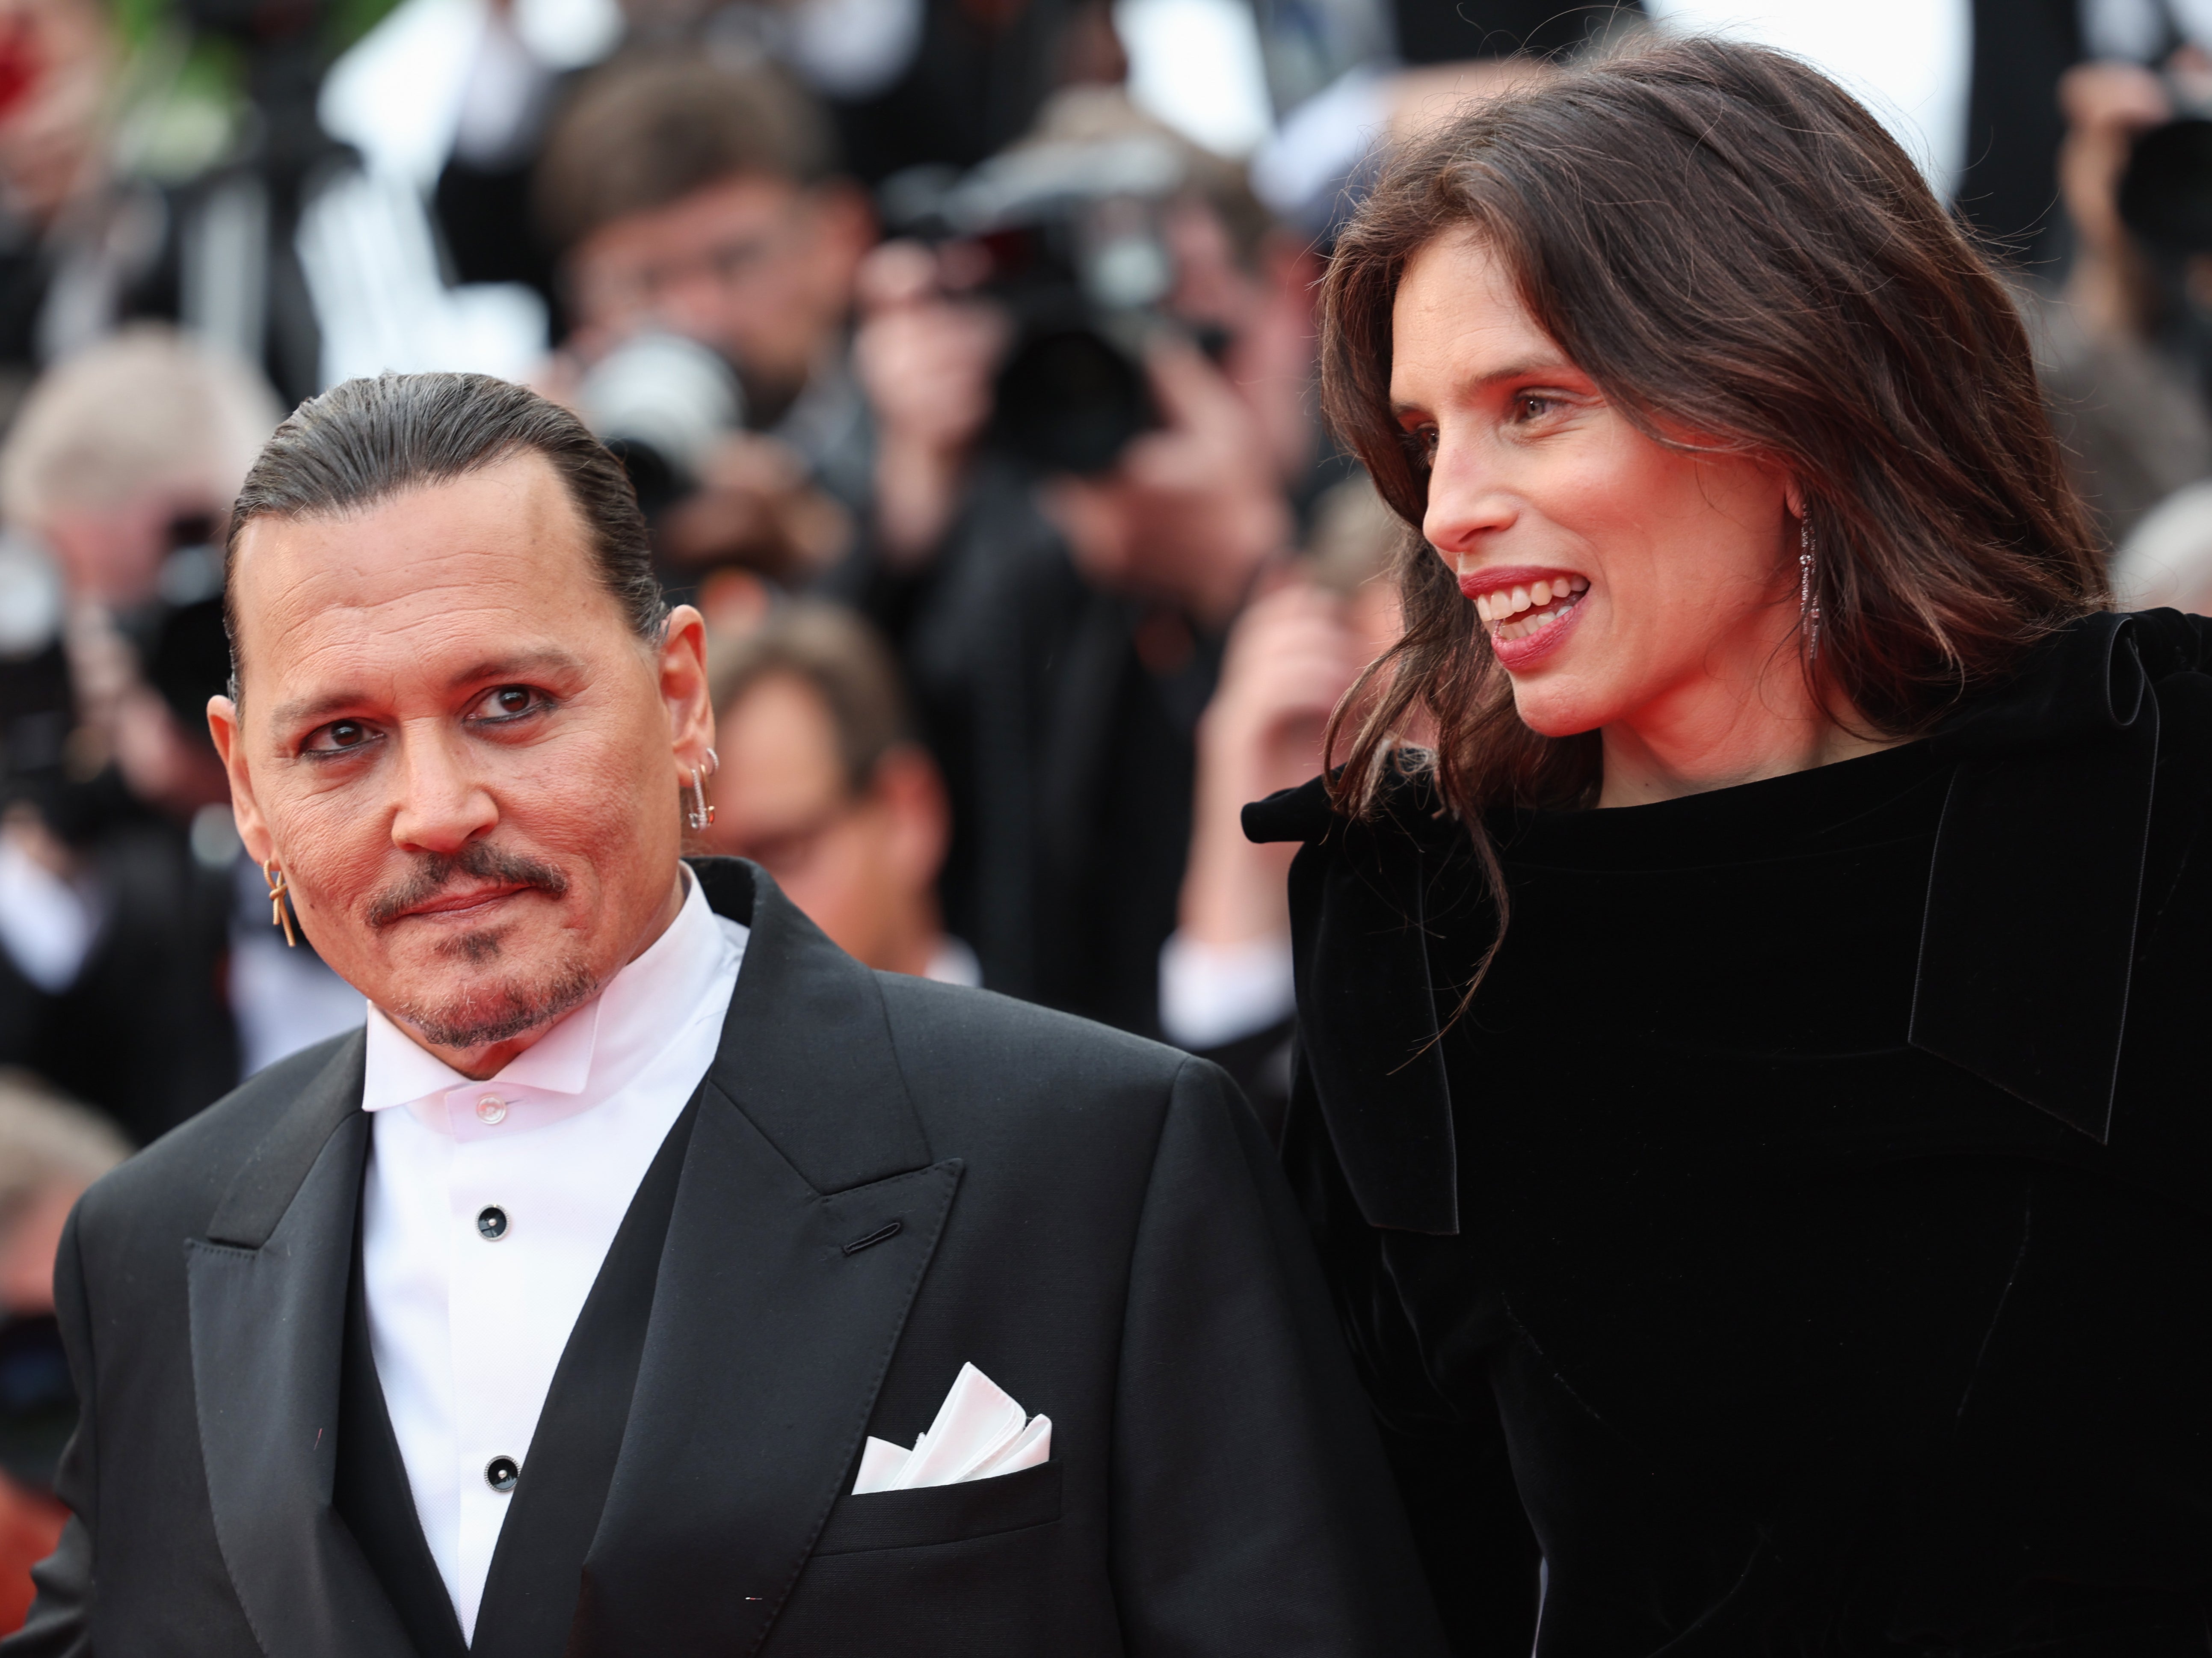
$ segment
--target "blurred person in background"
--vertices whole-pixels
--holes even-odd
[[[61,1097],[26,1071],[0,1070],[0,1636],[19,1628],[33,1597],[29,1568],[52,1551],[67,1514],[52,1490],[59,1454],[76,1421],[76,1400],[54,1318],[53,1269],[66,1218],[82,1192],[127,1155],[130,1147],[112,1125],[95,1113]]]
[[[0,430],[3,430],[38,369],[100,338],[127,316],[159,314],[166,308],[149,291],[169,234],[167,211],[158,191],[118,177],[113,152],[120,43],[106,0],[8,0],[0,8]]]
[[[750,858],[770,873],[784,893],[841,948],[869,966],[969,985],[981,982],[974,952],[945,931],[935,885],[950,837],[950,809],[941,777],[914,728],[893,657],[868,625],[840,607],[796,600],[777,608],[757,628],[709,653],[719,761],[714,784],[714,823],[697,838],[707,851]]]
[[[691,53],[622,58],[585,80],[557,119],[539,163],[536,186],[543,221],[562,253],[562,278],[574,326],[566,348],[585,367],[574,401],[598,432],[623,454],[654,523],[657,554],[676,591],[687,592],[714,565],[734,563],[787,581],[802,578],[845,550],[848,517],[869,489],[870,434],[866,406],[848,362],[855,272],[876,232],[866,194],[836,171],[831,136],[818,105],[785,73],[763,62],[733,67]]]
[[[0,664],[0,735],[7,796],[0,849],[0,1062],[29,1066],[113,1116],[137,1141],[149,1140],[234,1086],[241,1072],[361,1018],[360,1004],[307,953],[267,960],[265,887],[232,828],[228,791],[203,713],[228,676],[216,544],[234,492],[279,413],[267,387],[244,364],[163,327],[144,324],[75,356],[38,384],[0,455],[0,505],[9,538],[0,548],[0,594],[15,605],[10,653]]]
[[[1310,415],[1310,255],[1274,229],[1234,167],[1173,137],[1109,89],[1079,87],[1058,95],[1030,136],[946,194],[928,241],[908,240],[879,251],[863,276],[866,314],[855,353],[878,422],[876,497],[862,552],[830,579],[894,639],[954,799],[954,842],[943,886],[950,925],[975,948],[988,985],[1151,1034],[1158,1032],[1158,951],[1172,930],[1189,838],[1194,729],[1213,686],[1224,635],[1268,566],[1295,545],[1296,507],[1322,479]]]
[[[1191,846],[1180,896],[1176,929],[1160,952],[1161,1027],[1165,1039],[1214,1060],[1237,1078],[1272,1133],[1279,1135],[1289,1096],[1291,1024],[1295,1008],[1291,934],[1285,884],[1294,847],[1252,843],[1241,827],[1243,806],[1304,782],[1321,768],[1322,736],[1331,714],[1368,664],[1395,643],[1400,631],[1396,589],[1388,575],[1403,530],[1364,476],[1337,485],[1322,501],[1304,557],[1240,617],[1228,637],[1218,686],[1198,725]]]
[[[2212,59],[2194,69],[2203,52],[2185,44],[2174,49],[2169,71],[2108,58],[2067,70],[2057,92],[2067,125],[2058,164],[2063,209],[2073,235],[2071,264],[2056,296],[2036,285],[2023,290],[2042,375],[2073,474],[2110,542],[2124,542],[2146,514],[2174,490],[2212,473],[2212,210],[2154,210],[2189,188],[2176,172],[2194,173],[2197,192],[2212,204],[2212,148],[2186,153],[2195,130],[2212,131],[2203,121],[2176,123],[2177,95],[2195,77],[2212,96]],[[2164,190],[2146,190],[2160,173],[2172,180]]]

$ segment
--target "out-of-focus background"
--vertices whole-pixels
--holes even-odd
[[[1401,533],[1315,418],[1313,285],[1382,147],[1461,105],[1645,29],[1713,29],[1799,52],[1860,92],[2012,274],[2069,449],[2112,546],[2124,603],[2212,603],[2212,0],[1662,0],[1598,6],[1519,0],[0,0],[0,1631],[15,1627],[61,1517],[47,1488],[74,1408],[52,1320],[51,1266],[63,1216],[91,1179],[277,1057],[361,1021],[359,997],[272,930],[263,876],[241,850],[201,710],[226,678],[218,552],[228,502],[283,411],[341,379],[383,370],[471,369],[525,381],[570,404],[625,458],[650,515],[664,581],[710,619],[722,765],[706,850],[753,856],[845,948],[878,967],[991,986],[1203,1051],[1229,1065],[1272,1123],[1286,1093],[1291,984],[1282,850],[1244,844],[1237,808],[1313,774],[1327,714],[1397,625],[1388,570]]]

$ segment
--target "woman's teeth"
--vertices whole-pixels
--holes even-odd
[[[1587,579],[1571,574],[1478,595],[1474,601],[1479,618],[1490,627],[1494,639],[1510,640],[1528,637],[1555,624],[1589,588]]]

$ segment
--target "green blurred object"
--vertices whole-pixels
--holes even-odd
[[[178,0],[112,0],[125,63],[118,89],[117,138],[118,163],[125,173],[167,184],[191,179],[234,157],[240,143],[248,108],[246,57],[237,40],[209,29],[196,30]],[[318,30],[321,60],[327,65],[392,11],[399,0],[330,0]]]

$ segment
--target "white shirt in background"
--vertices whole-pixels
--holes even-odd
[[[524,1464],[561,1353],[648,1165],[714,1058],[749,930],[714,914],[687,873],[687,899],[669,930],[604,989],[487,1082],[471,1082],[422,1048],[374,1007],[368,1013],[364,1108],[374,1114],[373,1151],[364,1191],[363,1266],[373,1356],[427,1544],[455,1604],[463,1635],[470,1639],[510,1496],[492,1489],[485,1469],[497,1457]],[[491,1241],[478,1227],[488,1207],[503,1212],[503,1234]]]
[[[1293,945],[1287,933],[1226,945],[1205,944],[1177,930],[1163,947],[1160,958],[1159,1005],[1162,1032],[1170,1044],[1195,1052],[1212,1050],[1258,1033],[1291,1016],[1295,1010]]]

